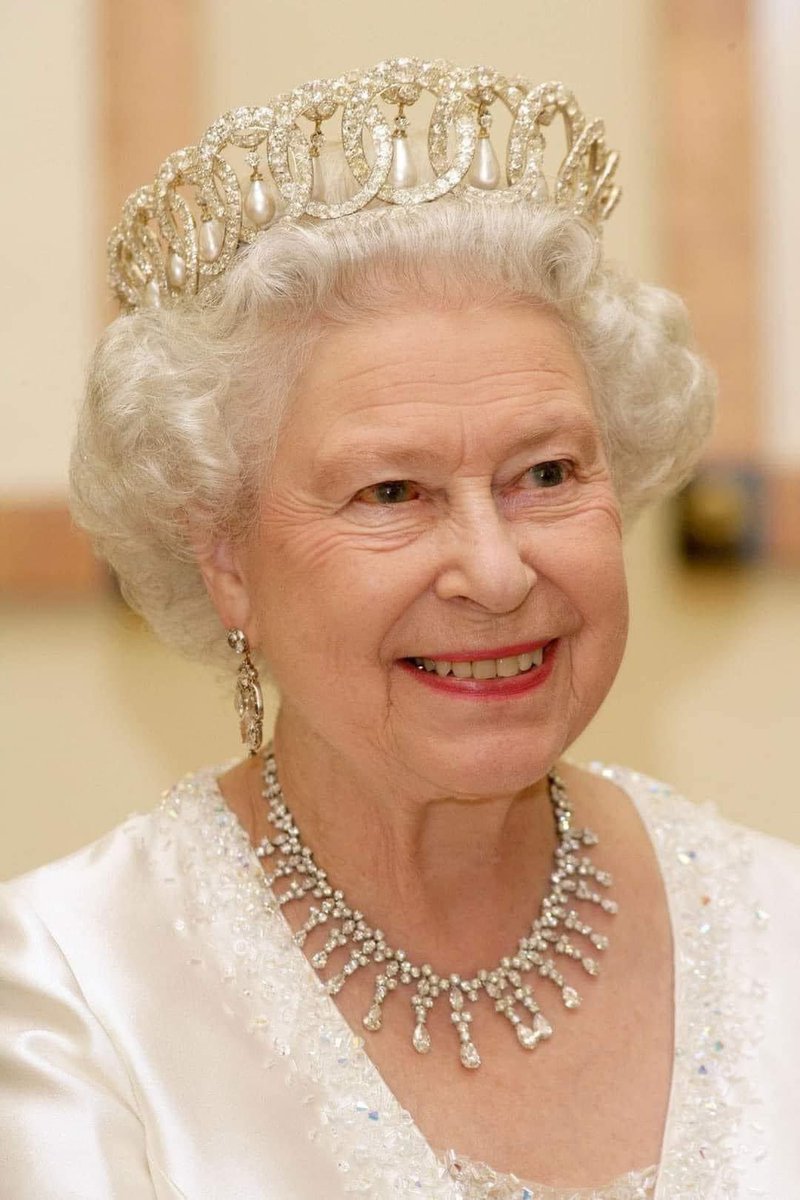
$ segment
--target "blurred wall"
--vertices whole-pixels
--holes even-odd
[[[3,279],[0,301],[2,391],[0,395],[0,497],[29,498],[63,494],[66,484],[66,457],[85,361],[96,331],[93,324],[97,276],[102,271],[103,251],[96,241],[95,67],[94,4],[89,0],[54,3],[50,0],[5,1],[0,4],[0,81],[4,184],[0,190],[0,267]]]
[[[800,405],[797,401],[796,339],[800,323],[800,222],[797,218],[800,174],[795,157],[786,150],[794,144],[800,121],[800,77],[797,70],[800,53],[800,7],[795,0],[758,0],[753,6],[754,55],[757,73],[756,114],[762,166],[756,177],[762,219],[759,230],[763,276],[763,346],[765,361],[765,414],[770,453],[776,460],[797,467],[800,462]]]
[[[207,0],[198,5],[200,90],[197,134],[223,108],[262,100],[314,75],[331,74],[396,53],[451,56],[456,61],[487,61],[507,72],[565,79],[589,114],[604,116],[610,143],[622,151],[623,202],[608,229],[607,251],[637,273],[656,280],[669,278],[659,234],[664,201],[661,6],[657,0],[511,0],[490,14],[479,0],[408,0],[399,8],[382,9],[360,0],[326,8],[308,1]],[[0,605],[0,878],[82,845],[134,809],[151,807],[161,790],[185,770],[239,753],[230,679],[218,680],[162,648],[112,597],[66,603],[7,598]],[[792,738],[800,709],[799,579],[764,569],[738,575],[689,576],[675,565],[668,514],[657,512],[633,532],[628,545],[634,620],[629,653],[611,697],[573,756],[621,761],[670,780],[696,799],[714,798],[730,816],[800,841],[800,812],[794,802]],[[0,5],[4,143],[25,191],[4,189],[3,271],[15,284],[0,299],[4,384],[0,402],[0,496],[47,495],[62,488],[69,429],[102,289],[102,252],[95,229],[100,184],[95,177],[98,79],[93,3],[32,1]]]

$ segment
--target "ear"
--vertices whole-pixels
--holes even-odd
[[[243,568],[241,551],[231,541],[221,540],[197,550],[197,562],[210,598],[226,630],[236,628],[244,630],[253,648],[256,644],[251,635],[251,628],[253,607]]]

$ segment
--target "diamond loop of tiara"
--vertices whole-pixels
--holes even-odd
[[[587,121],[570,91],[560,82],[533,83],[524,77],[504,77],[488,66],[458,67],[439,59],[396,58],[332,79],[310,81],[262,106],[237,108],[216,119],[197,144],[172,153],[160,167],[154,183],[137,189],[124,203],[122,217],[108,240],[109,282],[124,311],[182,302],[220,279],[240,249],[274,225],[309,218],[324,221],[387,205],[406,208],[450,195],[549,204],[584,219],[598,231],[620,198],[620,190],[614,181],[619,155],[606,148],[602,121]],[[410,123],[404,109],[415,104],[424,91],[434,99],[426,137],[431,179],[398,179],[395,160]],[[352,193],[336,202],[325,200],[318,160],[326,126],[341,110],[340,149],[352,183]],[[490,170],[496,157],[488,139],[496,103],[511,114],[504,169]],[[564,155],[553,180],[544,176],[545,132],[559,115],[563,119]],[[252,171],[244,182],[224,156],[229,146],[244,150]],[[475,164],[481,150],[488,154],[490,169],[476,175]],[[386,104],[399,108],[393,124],[381,106]],[[312,121],[315,130],[307,134],[300,120]]]

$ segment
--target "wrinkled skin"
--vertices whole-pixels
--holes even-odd
[[[321,756],[374,788],[424,800],[445,796],[488,797],[516,791],[540,779],[586,725],[609,690],[621,658],[628,623],[619,512],[581,361],[560,321],[546,309],[526,306],[452,312],[417,309],[326,332],[300,382],[282,434],[256,540],[235,552],[221,552],[206,574],[225,623],[242,627],[270,664],[283,699],[279,738],[305,748],[317,743]],[[504,646],[558,637],[554,674],[543,688],[505,702],[478,703],[433,693],[397,664],[401,658]],[[390,491],[375,488],[385,481],[408,481]]]

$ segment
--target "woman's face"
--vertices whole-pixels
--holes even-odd
[[[413,306],[402,313],[326,331],[299,383],[281,437],[257,532],[241,559],[242,607],[237,614],[270,665],[290,728],[327,743],[333,754],[387,785],[397,778],[424,794],[489,795],[518,789],[540,778],[587,724],[607,693],[621,660],[628,625],[619,513],[582,363],[556,316],[537,306],[442,312]]]

